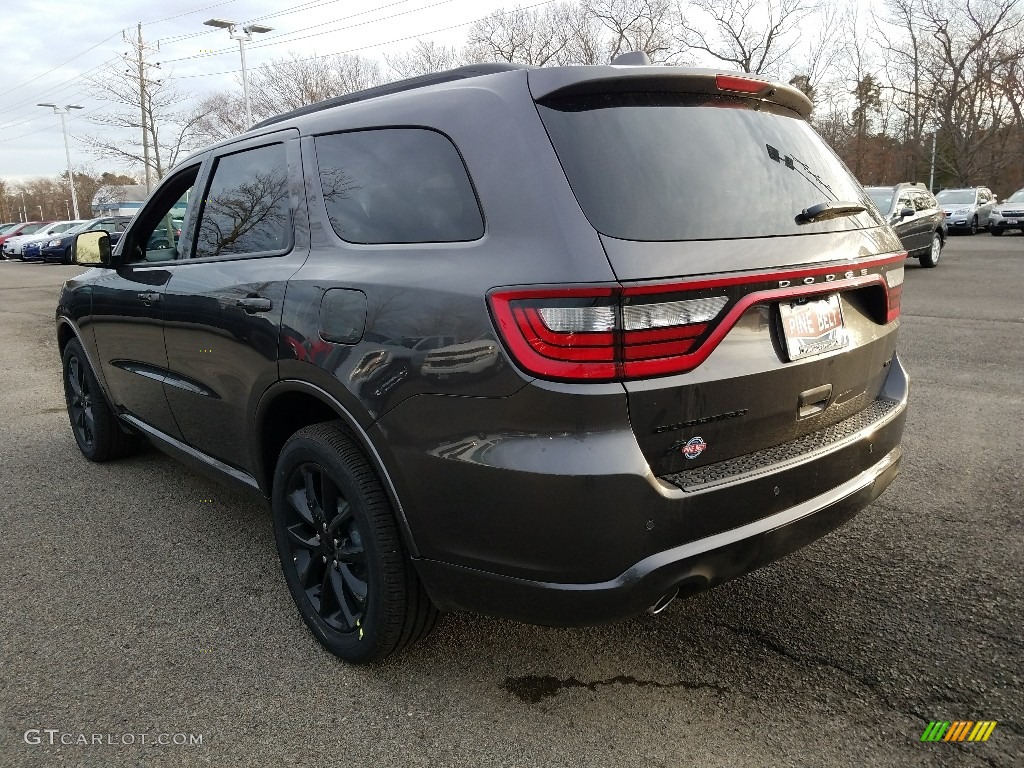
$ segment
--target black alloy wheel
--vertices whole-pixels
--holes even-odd
[[[287,483],[285,512],[290,554],[306,597],[323,622],[333,630],[341,632],[359,632],[364,624],[368,589],[367,557],[362,533],[353,513],[353,509],[328,471],[317,463],[304,463],[293,468]]]
[[[68,396],[68,407],[71,424],[76,440],[84,452],[93,449],[95,442],[95,416],[93,411],[92,400],[93,396],[86,373],[86,368],[80,357],[74,355],[69,358],[65,378],[66,392]]]
[[[976,235],[978,231],[978,220],[976,215],[972,220],[970,226],[970,231],[969,229],[971,235]]]
[[[409,559],[389,501],[374,470],[340,421],[309,426],[297,432],[287,441],[277,461],[272,492],[275,537],[285,579],[301,615],[318,641],[329,651],[351,663],[366,663],[381,659],[423,638],[435,625],[438,614],[422,586]]]
[[[68,342],[63,352],[63,382],[68,413],[74,437],[83,456],[91,461],[100,462],[130,454],[138,445],[138,437],[124,431],[117,417],[109,405],[91,368],[81,343],[75,338]]]

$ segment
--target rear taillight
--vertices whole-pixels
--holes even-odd
[[[885,274],[885,278],[887,290],[887,307],[886,322],[891,323],[899,317],[901,312],[901,297],[904,279],[905,269],[902,265],[897,268],[891,268]]]
[[[720,91],[728,91],[749,94],[760,94],[766,91],[772,90],[772,84],[767,82],[750,78],[721,74],[716,75],[716,85]]]
[[[498,329],[515,362],[528,372],[550,380],[609,381],[661,376],[691,371],[704,361],[750,305],[878,285],[886,292],[887,324],[899,316],[905,253],[847,266],[816,267],[769,274],[756,273],[705,280],[693,280],[667,284],[500,290],[490,293],[489,301]]]

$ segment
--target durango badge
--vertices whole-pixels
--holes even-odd
[[[692,438],[683,446],[682,451],[683,455],[688,459],[694,459],[700,456],[707,447],[707,444],[702,437],[697,436]]]

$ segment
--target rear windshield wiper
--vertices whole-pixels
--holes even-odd
[[[867,211],[865,206],[856,202],[838,201],[834,202],[823,202],[805,209],[795,217],[796,224],[804,224],[846,216],[854,215]]]

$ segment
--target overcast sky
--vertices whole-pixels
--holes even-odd
[[[515,6],[515,0],[293,0],[165,0],[162,4],[139,0],[115,0],[101,4],[74,0],[6,0],[0,20],[4,43],[0,53],[0,177],[12,181],[35,176],[52,176],[67,170],[59,116],[36,103],[78,104],[86,108],[69,114],[68,131],[73,165],[90,164],[96,171],[117,170],[112,163],[89,156],[74,135],[95,131],[87,116],[103,104],[89,97],[83,75],[128,50],[121,33],[142,21],[145,41],[161,47],[150,58],[178,77],[180,89],[191,96],[222,89],[239,88],[236,72],[241,69],[237,42],[230,40],[226,30],[202,26],[208,18],[222,18],[238,22],[260,21],[274,30],[258,36],[246,48],[247,68],[251,71],[268,59],[286,56],[291,50],[304,55],[350,52],[377,58],[409,49],[418,37],[461,46],[470,22],[498,8]],[[209,50],[225,52],[214,55],[202,55]]]

